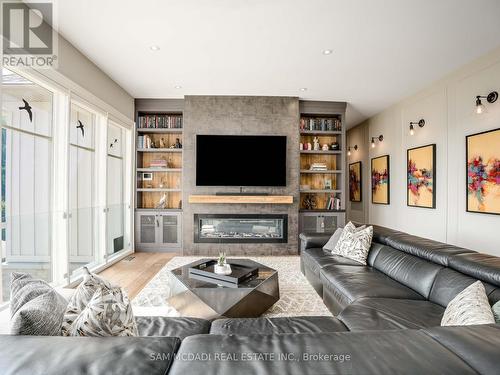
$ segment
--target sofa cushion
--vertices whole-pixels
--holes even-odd
[[[399,251],[387,246],[383,246],[380,250],[374,261],[373,266],[375,268],[404,285],[416,291],[420,294],[427,298],[428,297],[437,274],[442,268],[441,266],[406,253]]]
[[[341,332],[347,330],[344,324],[334,317],[322,316],[306,316],[302,317],[288,317],[266,318],[249,318],[227,319],[220,319],[213,321],[209,333],[221,335],[225,334],[248,335],[253,335],[257,334],[261,335],[274,334],[305,333],[336,332]]]
[[[485,289],[481,281],[476,281],[461,292],[454,298],[450,302],[446,308],[441,322],[441,326],[456,326],[471,325],[490,324],[495,323],[493,313],[486,294]]]
[[[477,280],[449,268],[442,268],[437,275],[429,295],[429,300],[442,306],[446,307],[453,298],[462,291]],[[496,289],[491,285],[483,282],[487,294],[490,298],[490,303],[493,303],[500,298],[500,292],[495,293]]]
[[[150,336],[173,337],[179,337],[181,340],[188,336],[199,334],[207,334],[210,330],[210,322],[206,320],[197,318],[179,317],[142,316],[135,317],[139,336]]]
[[[301,245],[301,252],[306,249],[311,248],[320,248],[324,246],[328,241],[333,233],[320,233],[308,232],[300,233],[299,237]]]
[[[356,261],[363,265],[367,265],[367,258],[371,245],[373,233],[373,227],[359,227],[352,230],[348,229],[347,225],[335,247],[334,253]]]
[[[116,374],[131,375],[140,374],[163,375],[167,373],[180,342],[179,338],[165,337],[151,337],[147,338],[133,337],[107,337],[103,338],[85,337],[65,337],[57,336],[51,337],[29,336],[0,336],[0,374],[5,375],[65,375]]]
[[[450,258],[449,267],[454,269],[462,273],[494,285],[498,287],[500,284],[500,257],[486,254],[476,253],[471,253],[469,254],[462,254],[454,256]]]
[[[366,266],[362,267],[354,267],[338,265],[324,267],[320,273],[324,287],[346,297],[349,303],[363,297],[395,298],[423,300],[423,298],[420,294],[401,284],[379,271],[371,267]]]
[[[499,370],[500,327],[500,325],[482,325],[480,326],[446,327],[439,327],[426,329],[422,331],[427,334],[459,357],[471,367],[481,374],[498,374]]]
[[[338,317],[351,331],[376,330],[411,329],[417,329],[436,326],[439,326],[445,309],[437,304],[427,301],[400,299],[374,298],[361,298],[346,307]]]
[[[374,225],[374,241],[390,246],[396,249],[441,265],[447,266],[449,261],[450,257],[458,254],[475,253],[474,251],[454,246],[436,241],[412,235],[387,228]]]
[[[343,229],[341,228],[337,228],[333,235],[330,238],[327,243],[323,246],[323,250],[324,250],[331,253],[335,250],[336,245],[341,237],[343,232]]]
[[[315,374],[450,374],[476,374],[469,366],[454,354],[421,331],[413,330],[398,331],[352,332],[273,335],[251,336],[229,335],[200,335],[186,338],[179,349],[177,358],[193,357],[193,360],[175,360],[169,373],[171,375],[204,374],[232,375],[237,374],[285,374],[292,375]],[[196,357],[196,352],[206,355]]]

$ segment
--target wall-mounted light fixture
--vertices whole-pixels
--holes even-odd
[[[356,151],[358,150],[358,146],[357,144],[352,147],[350,146],[349,145],[347,155],[350,156],[351,156],[351,148],[355,150]]]
[[[375,143],[378,138],[379,143],[380,142],[382,142],[384,138],[383,135],[379,135],[378,137],[372,137],[371,140],[371,147],[374,148],[375,148],[376,144],[377,143]]]
[[[482,96],[480,95],[476,96],[476,104],[475,111],[477,114],[481,114],[485,112],[486,110],[485,106],[482,103],[481,99],[486,99],[487,102],[491,104],[495,102],[498,98],[498,92],[496,91],[492,91],[494,92],[490,92],[487,96]]]
[[[410,135],[414,136],[414,125],[418,125],[421,129],[422,128],[425,126],[425,120],[423,119],[421,119],[417,122],[410,122],[410,128],[409,126],[410,131]]]

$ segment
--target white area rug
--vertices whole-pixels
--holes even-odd
[[[280,300],[271,307],[263,316],[268,317],[295,316],[332,316],[321,299],[300,271],[299,256],[281,256],[279,257],[239,257],[253,260],[272,268],[278,271],[280,294]],[[173,307],[168,305],[167,300],[172,294],[169,280],[172,276],[170,270],[191,263],[203,257],[175,257],[156,275],[132,301],[134,314],[138,316],[181,316]]]

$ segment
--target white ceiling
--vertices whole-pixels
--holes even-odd
[[[348,121],[351,126],[424,87],[444,75],[500,45],[500,0],[162,0],[57,0],[59,31],[64,36],[135,98],[177,98],[186,95],[268,95],[299,96],[305,99],[347,101],[349,105]],[[326,56],[322,54],[323,49],[333,49],[333,54]],[[161,50],[154,52],[150,50],[151,45],[158,45]],[[307,91],[298,91],[305,86]]]

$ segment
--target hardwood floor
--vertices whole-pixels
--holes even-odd
[[[120,286],[126,290],[130,300],[134,298],[164,265],[174,257],[178,255],[174,253],[151,253],[137,252],[122,260],[113,265],[99,274],[114,284]]]

